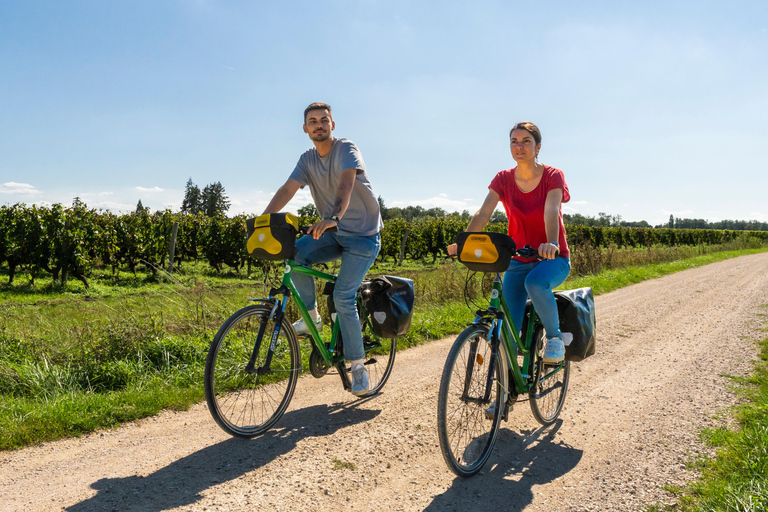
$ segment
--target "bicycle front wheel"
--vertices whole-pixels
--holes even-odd
[[[529,391],[529,400],[533,415],[538,422],[543,425],[549,425],[553,423],[560,413],[563,407],[568,388],[570,372],[570,360],[556,365],[548,365],[543,362],[545,342],[543,334],[543,329],[539,326],[535,332],[533,342],[536,349],[536,358],[534,362],[534,385]]]
[[[494,369],[490,370],[493,349],[488,339],[488,326],[474,325],[464,330],[458,337],[448,355],[441,380],[438,401],[438,432],[441,450],[445,461],[454,473],[461,477],[469,477],[479,472],[487,461],[497,438],[502,408],[501,370],[505,364],[496,351]]]
[[[295,332],[289,322],[284,318],[268,366],[267,363],[275,322],[270,319],[272,308],[266,305],[252,305],[239,310],[224,323],[215,336],[208,353],[205,370],[205,392],[207,404],[214,419],[221,428],[233,436],[250,438],[263,434],[283,415],[293,395],[301,366],[299,346]]]

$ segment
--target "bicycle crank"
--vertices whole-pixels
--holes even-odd
[[[326,375],[331,367],[323,358],[319,351],[313,345],[309,361],[309,367],[311,375],[316,378],[321,378]]]

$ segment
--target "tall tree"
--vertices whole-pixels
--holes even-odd
[[[219,182],[207,185],[202,192],[202,211],[208,216],[214,216],[219,213],[224,213],[228,210],[231,203],[225,193],[223,185]]]
[[[193,183],[191,178],[191,176],[186,185],[185,194],[181,208],[181,213],[195,214],[203,210],[201,191],[197,185]]]

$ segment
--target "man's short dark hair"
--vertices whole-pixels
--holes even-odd
[[[305,125],[308,112],[312,110],[319,110],[324,109],[328,111],[328,113],[332,115],[332,111],[330,105],[320,102],[316,102],[309,105],[304,111],[304,121]]]

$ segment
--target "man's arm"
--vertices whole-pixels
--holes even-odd
[[[340,177],[333,208],[332,215],[342,218],[348,207],[354,186],[355,178],[357,174],[357,169],[351,168],[341,170]],[[336,221],[329,219],[323,219],[309,228],[308,233],[312,235],[317,240],[327,228],[338,226]]]
[[[277,191],[264,211],[263,214],[272,213],[277,213],[281,211],[293,197],[297,191],[301,188],[301,183],[294,179],[290,178]]]

